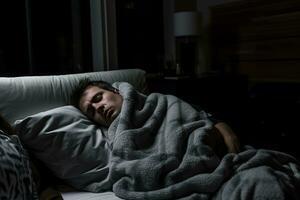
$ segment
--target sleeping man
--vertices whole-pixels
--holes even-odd
[[[115,88],[107,82],[99,81],[95,81],[83,80],[73,94],[73,105],[78,108],[90,119],[96,123],[108,127],[120,113],[122,108],[123,98],[121,94],[120,96],[119,90]],[[239,150],[239,142],[235,134],[229,126],[223,122],[218,122],[214,124],[214,127],[216,135],[216,139],[224,140],[227,147],[228,152],[237,153]]]
[[[121,198],[126,199],[240,199],[299,199],[300,174],[296,159],[281,152],[266,150],[246,149],[241,152],[237,137],[226,123],[213,120],[211,116],[204,111],[195,110],[191,105],[174,96],[155,93],[146,96],[138,92],[128,83],[116,83],[112,85],[105,82],[84,80],[79,85],[74,92],[72,98],[72,104],[78,108],[90,119],[100,125],[109,128],[106,135],[110,151],[110,161],[108,178],[111,184],[112,191]],[[101,188],[96,188],[93,192],[101,191]]]

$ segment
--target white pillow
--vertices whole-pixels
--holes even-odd
[[[17,120],[14,125],[22,142],[29,151],[40,160],[59,178],[64,180],[75,188],[89,191],[93,191],[98,187],[109,189],[108,181],[106,180],[108,173],[108,168],[109,150],[105,135],[103,130],[88,119],[76,108],[72,106],[63,106],[33,115],[25,118],[21,120]]]

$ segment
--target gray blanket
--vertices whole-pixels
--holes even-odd
[[[153,93],[148,96],[140,95],[129,83],[120,83],[115,85],[120,91],[124,98],[123,107],[121,113],[108,130],[108,135],[111,147],[110,170],[109,177],[115,194],[124,199],[149,199],[153,200],[160,199],[222,199],[226,200],[269,199],[275,200],[286,199],[288,193],[290,199],[300,199],[300,179],[299,166],[294,158],[286,154],[277,151],[249,149],[237,154],[227,154],[222,157],[218,156],[209,145],[205,144],[205,139],[211,132],[213,125],[204,111],[198,112],[188,104],[173,96]]]

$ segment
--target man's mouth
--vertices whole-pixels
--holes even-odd
[[[106,119],[110,119],[111,116],[113,112],[113,109],[112,108],[108,108],[105,112],[105,115]]]

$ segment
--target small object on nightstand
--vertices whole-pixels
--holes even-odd
[[[188,79],[191,77],[186,75],[184,76],[167,76],[163,77],[163,79],[168,80],[177,80]]]
[[[176,66],[176,75],[180,75],[181,73],[181,68],[179,63],[177,63]]]

